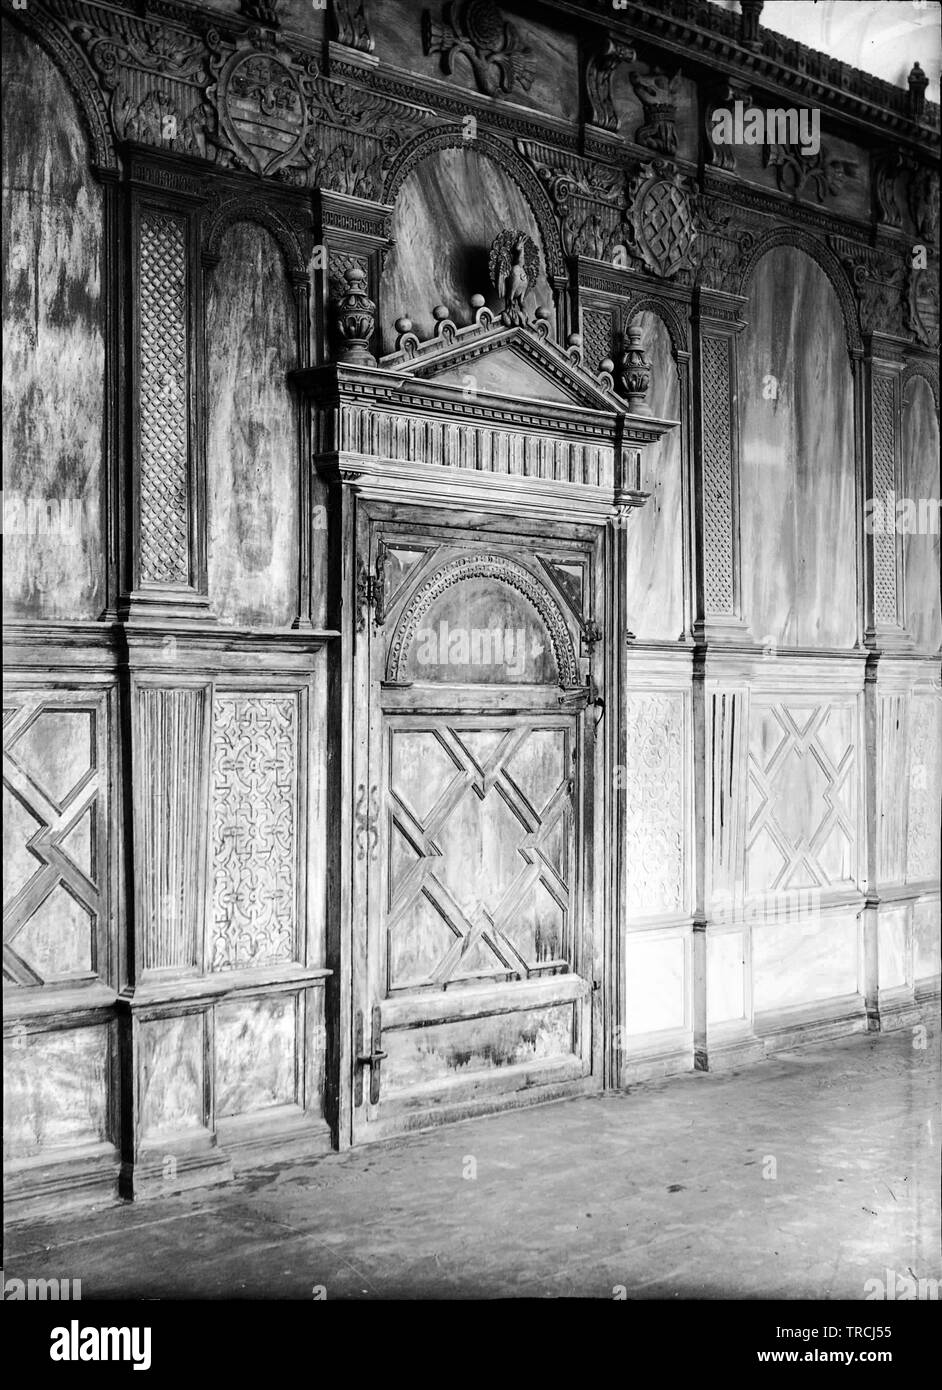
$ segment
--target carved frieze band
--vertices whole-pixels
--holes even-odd
[[[195,968],[199,963],[205,811],[205,735],[208,716],[209,685],[187,688],[141,687],[137,692],[136,782],[139,954],[143,970]]]
[[[896,489],[896,385],[893,377],[877,373],[873,378],[872,399],[873,484],[874,497],[883,500]],[[898,621],[896,551],[895,530],[875,528],[873,536],[874,618],[877,623],[896,625]]]
[[[140,576],[144,583],[184,586],[190,583],[188,468],[188,413],[187,390],[188,367],[186,222],[182,214],[146,208],[141,215],[139,256],[140,352]]]
[[[245,693],[217,693],[213,707],[212,766],[212,905],[210,969],[219,970],[270,964],[297,959],[298,891],[298,776],[299,697],[295,692],[274,696]]]
[[[723,337],[704,337],[702,341],[702,411],[704,586],[705,607],[708,616],[735,616],[733,484],[730,339]]]
[[[321,454],[332,450],[409,461],[420,459],[433,466],[456,467],[481,472],[529,476],[608,488],[614,485],[613,448],[510,430],[502,430],[432,418],[425,419],[395,415],[368,407],[345,404],[334,413],[320,412],[315,450]]]

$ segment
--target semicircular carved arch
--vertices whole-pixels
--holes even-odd
[[[45,15],[35,14],[28,7],[14,12],[4,8],[3,17],[18,26],[46,52],[65,82],[76,104],[89,141],[92,167],[102,170],[118,170],[119,164],[106,102],[94,73],[81,50],[65,29]]]
[[[472,140],[467,138],[461,126],[452,126],[421,134],[403,147],[390,168],[385,182],[382,202],[393,205],[403,182],[427,157],[443,149],[468,148],[493,160],[514,180],[523,195],[535,218],[540,232],[548,276],[563,280],[567,274],[566,265],[560,231],[548,196],[538,178],[512,147],[486,133],[480,133]]]
[[[387,656],[386,679],[399,683],[405,680],[409,657],[421,623],[435,601],[450,588],[466,580],[489,577],[515,589],[527,599],[536,610],[548,634],[553,651],[560,685],[567,689],[580,685],[579,667],[570,632],[562,613],[544,585],[525,567],[500,555],[478,554],[461,556],[447,563],[421,585],[407,605],[398,623]]]
[[[778,228],[757,242],[748,253],[743,266],[738,292],[742,297],[747,295],[752,277],[764,256],[778,247],[792,247],[802,251],[815,261],[828,279],[838,298],[842,313],[848,350],[854,356],[863,350],[857,302],[849,279],[839,259],[827,245],[812,234],[797,228]]]
[[[280,248],[288,274],[308,278],[307,257],[302,234],[280,213],[259,200],[237,195],[227,200],[209,214],[204,231],[204,258],[212,262],[219,260],[223,237],[230,228],[242,222],[253,223],[261,226],[269,232]]]
[[[678,354],[689,352],[689,341],[687,323],[673,306],[655,297],[642,295],[628,302],[624,316],[624,321],[627,325],[640,314],[647,312],[655,313],[664,325],[668,333],[675,362],[679,368]]]
[[[907,386],[914,378],[920,378],[926,381],[929,386],[933,397],[936,416],[940,416],[940,391],[938,371],[933,369],[931,363],[920,361],[910,361],[906,366],[900,378],[900,400],[903,400]]]

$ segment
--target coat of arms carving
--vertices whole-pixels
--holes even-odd
[[[631,208],[630,213],[631,247],[655,274],[662,277],[669,277],[690,264],[697,236],[697,229],[691,185],[685,177],[655,162],[643,168],[630,184]]]
[[[308,128],[309,116],[301,79],[285,62],[273,54],[255,51],[243,52],[232,55],[221,73],[219,84],[219,111],[221,123],[236,155],[245,165],[259,175],[270,175],[290,163],[301,150]]]

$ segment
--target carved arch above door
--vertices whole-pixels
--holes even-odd
[[[548,636],[555,661],[558,685],[570,689],[581,685],[578,659],[567,623],[560,609],[544,585],[529,569],[501,554],[469,553],[450,560],[423,583],[408,603],[398,622],[389,648],[386,667],[386,678],[390,683],[401,684],[409,680],[412,651],[423,619],[429,615],[437,599],[454,586],[474,579],[492,579],[522,595],[536,611]]]

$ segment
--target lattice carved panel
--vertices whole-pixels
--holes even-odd
[[[753,700],[748,757],[748,818],[746,852],[746,893],[855,886],[857,870],[858,763],[855,707],[848,703],[812,704],[758,704]]]
[[[896,491],[896,456],[895,433],[896,400],[894,380],[889,376],[875,375],[873,382],[873,485],[875,498],[885,507],[888,496]],[[896,553],[896,535],[893,527],[875,530],[873,534],[874,558],[874,615],[877,622],[896,625],[898,621]]]
[[[92,977],[101,972],[99,924],[109,921],[108,839],[107,696],[95,694],[65,702],[29,697],[5,710],[3,777],[4,827],[4,978],[18,985],[37,985]]]
[[[706,610],[711,615],[733,616],[735,602],[733,525],[732,428],[730,393],[730,347],[727,339],[706,337],[702,344],[703,509],[704,537],[704,575]]]
[[[187,381],[188,369],[186,226],[183,216],[154,210],[143,211],[140,226],[140,568],[142,582],[186,586],[190,580]]]
[[[586,366],[593,371],[598,371],[599,365],[605,358],[614,358],[613,339],[614,327],[612,314],[600,309],[585,309],[582,316],[583,356]]]
[[[296,692],[275,696],[220,692],[215,698],[213,716],[212,812],[213,879],[212,888],[211,969],[218,970],[269,964],[297,959],[298,895],[298,778],[299,698]]]

